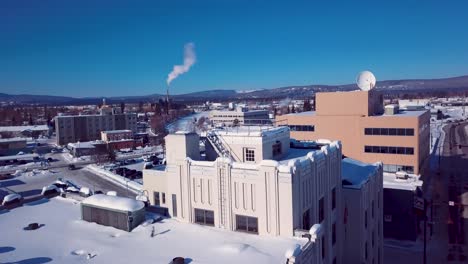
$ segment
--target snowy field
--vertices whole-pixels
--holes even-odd
[[[194,121],[197,120],[202,117],[208,118],[209,116],[209,111],[203,111],[205,112],[201,112],[190,115],[179,119],[170,124],[167,125],[166,128],[169,132],[169,133],[173,133],[177,131],[193,131],[195,128]]]
[[[298,244],[302,245],[306,243],[306,239],[263,237],[249,234],[227,231],[215,228],[191,224],[180,223],[172,219],[165,219],[160,222],[138,227],[130,233],[113,228],[86,222],[80,220],[80,204],[72,200],[58,197],[50,200],[44,200],[8,211],[0,212],[0,259],[2,263],[105,263],[170,263],[173,258],[178,256],[185,257],[187,263],[285,263],[284,252]],[[36,222],[42,225],[39,229],[32,231],[23,230],[31,222]],[[154,226],[156,235],[151,238],[150,233]]]

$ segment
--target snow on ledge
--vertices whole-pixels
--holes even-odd
[[[131,211],[129,212],[137,211],[145,207],[143,202],[124,197],[112,196],[101,194],[97,194],[84,199],[81,204],[117,210],[122,211]]]

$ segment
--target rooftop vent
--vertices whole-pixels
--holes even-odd
[[[385,108],[385,115],[393,115],[398,114],[399,110],[399,106],[394,104],[389,104],[391,105],[386,105]]]

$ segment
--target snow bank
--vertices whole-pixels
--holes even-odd
[[[141,209],[145,206],[143,202],[124,197],[112,196],[101,194],[97,194],[84,199],[80,204],[86,205],[105,208],[122,211],[127,211],[132,212],[137,211]]]

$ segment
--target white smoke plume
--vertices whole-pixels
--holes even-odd
[[[172,71],[168,75],[167,82],[168,87],[172,81],[182,74],[188,72],[191,67],[196,61],[196,57],[194,49],[194,44],[192,43],[188,43],[184,45],[184,61],[183,65],[176,65],[174,66]]]

